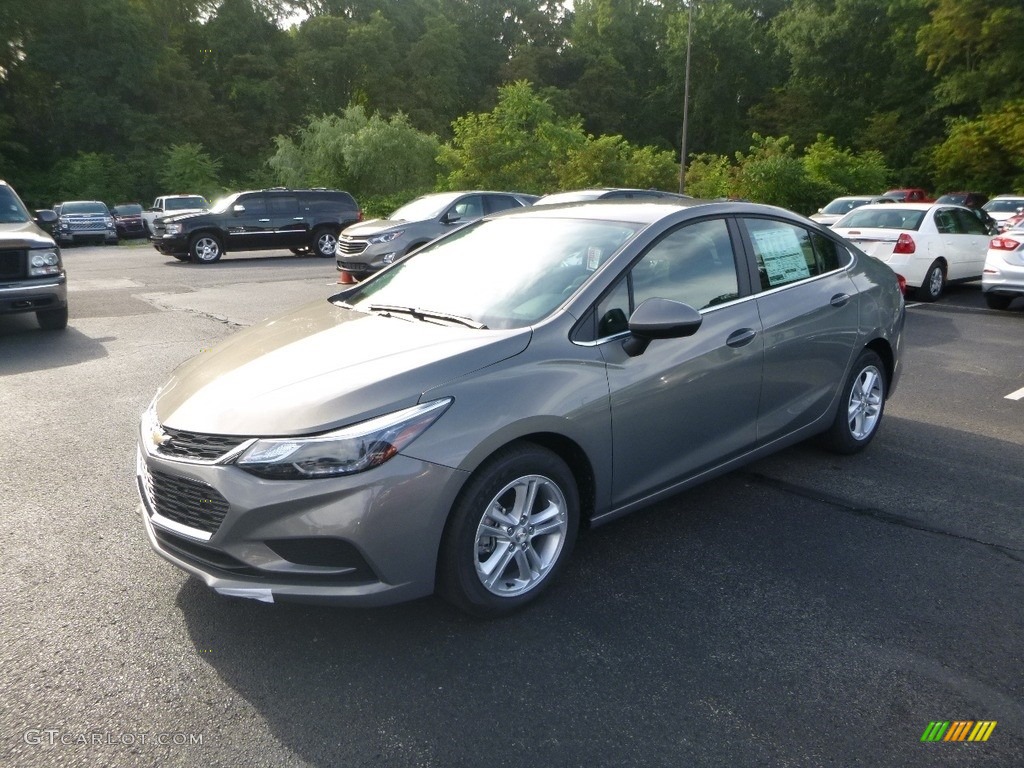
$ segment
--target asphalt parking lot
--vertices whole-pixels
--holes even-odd
[[[246,325],[305,301],[323,300],[337,289],[332,261],[277,253],[230,255],[210,266],[184,264],[140,245],[67,249],[72,319],[66,332],[39,332],[33,317],[0,317],[0,571],[4,586],[0,647],[0,763],[6,765],[377,766],[1024,766],[1024,309],[986,310],[977,285],[955,287],[940,303],[909,308],[904,373],[873,446],[855,457],[837,457],[803,444],[582,536],[562,581],[537,606],[492,623],[469,619],[435,599],[364,611],[257,603],[220,597],[151,553],[136,515],[134,431],[140,414],[173,367]],[[921,742],[929,722],[996,721],[986,742]]]

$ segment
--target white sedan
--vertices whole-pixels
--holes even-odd
[[[915,297],[922,301],[934,301],[941,296],[947,282],[976,280],[981,277],[991,234],[976,214],[964,206],[926,203],[898,203],[882,205],[867,205],[854,209],[831,228],[867,254],[887,264],[891,269],[905,278],[908,287],[916,288]]]

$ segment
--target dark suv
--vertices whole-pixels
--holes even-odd
[[[263,190],[239,192],[218,200],[209,211],[165,217],[161,228],[150,240],[157,250],[183,261],[190,260],[199,263],[213,263],[227,252],[256,250],[289,249],[295,254],[311,253],[324,257],[334,257],[338,235],[343,228],[362,219],[362,213],[353,197],[347,192],[322,189],[290,190],[281,187]]]
[[[59,247],[40,226],[54,227],[59,217],[51,210],[40,211],[33,217],[12,188],[0,180],[0,314],[34,312],[40,326],[47,330],[58,330],[66,327],[68,320],[68,310],[66,276]]]

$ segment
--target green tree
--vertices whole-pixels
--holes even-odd
[[[946,140],[935,148],[933,158],[937,182],[945,189],[968,189],[986,191],[993,194],[1024,190],[1024,100],[1007,101],[1000,109],[984,113],[975,120],[961,119],[952,121]]]
[[[802,161],[789,137],[763,137],[755,133],[753,137],[753,143],[748,153],[737,153],[736,192],[739,196],[757,202],[772,204],[803,213],[814,211],[829,194],[827,186],[810,178]]]
[[[881,193],[888,181],[890,172],[881,153],[875,149],[857,154],[848,149],[839,149],[834,138],[819,134],[815,143],[806,148],[803,155],[803,163],[808,179],[812,182],[820,184],[829,197],[854,194],[870,194]]]
[[[601,186],[623,186],[641,188],[675,189],[677,183],[678,168],[673,152],[647,147],[635,147],[620,136],[604,136],[597,138],[588,135],[586,142],[570,151],[564,163],[555,164],[559,189],[568,189]]]
[[[163,164],[158,175],[164,189],[173,194],[198,193],[212,198],[224,190],[220,177],[221,165],[220,161],[210,157],[204,150],[201,144],[190,144],[175,145],[164,151]]]
[[[578,119],[560,119],[547,99],[535,94],[530,83],[522,81],[499,88],[499,101],[491,112],[469,114],[455,120],[453,140],[442,146],[439,157],[443,174],[442,185],[450,190],[483,187],[541,193],[557,188],[559,182],[557,169],[571,151],[584,145],[586,138]]]

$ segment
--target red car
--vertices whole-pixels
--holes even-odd
[[[936,201],[924,189],[916,188],[905,188],[901,189],[893,189],[885,192],[883,196],[887,198],[891,198],[898,202],[915,203],[930,203]]]

